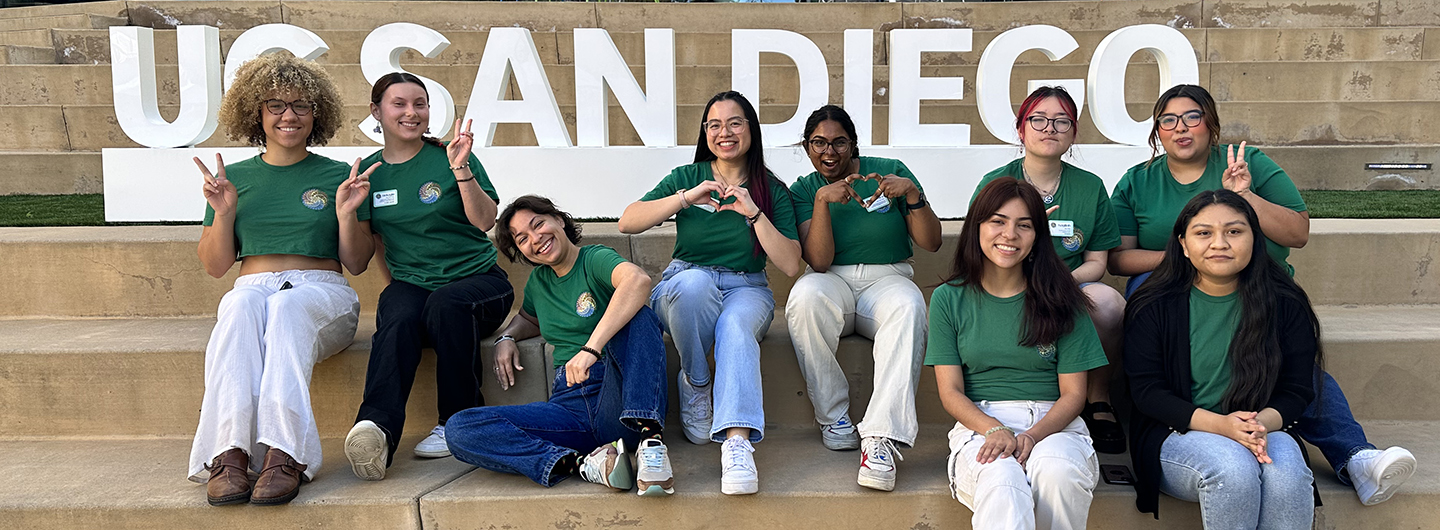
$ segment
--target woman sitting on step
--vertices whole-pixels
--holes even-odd
[[[414,74],[398,72],[384,75],[372,86],[370,110],[386,140],[383,148],[364,160],[379,165],[372,180],[372,226],[390,283],[380,293],[362,403],[344,446],[354,474],[365,480],[382,480],[398,449],[406,419],[406,407],[424,347],[432,347],[436,357],[435,382],[438,425],[413,448],[416,457],[441,458],[451,456],[444,436],[448,418],[456,412],[485,404],[481,395],[480,342],[504,322],[515,296],[505,271],[496,262],[497,252],[485,232],[494,226],[498,196],[481,164],[471,152],[473,135],[456,120],[453,140],[447,145],[427,135],[430,118],[427,88]]]
[[[1229,190],[1206,191],[1188,202],[1175,221],[1163,258],[1152,277],[1134,294],[1127,312],[1124,361],[1136,407],[1131,426],[1132,460],[1136,470],[1137,508],[1158,514],[1158,492],[1199,504],[1205,529],[1310,529],[1314,518],[1313,477],[1297,439],[1279,430],[1292,428],[1315,394],[1313,377],[1319,358],[1319,323],[1305,293],[1264,249],[1265,240],[1260,218],[1244,197]]]
[[[548,401],[523,405],[480,407],[458,412],[447,425],[447,442],[456,459],[494,471],[522,474],[547,487],[576,474],[585,480],[626,491],[637,482],[639,496],[673,494],[673,477],[667,449],[660,437],[667,407],[666,356],[659,319],[646,303],[651,287],[649,275],[608,247],[600,245],[577,246],[581,231],[569,214],[559,210],[549,199],[530,195],[519,197],[498,217],[497,246],[511,260],[520,259],[534,267],[526,284],[522,307],[495,342],[495,371],[503,390],[515,384],[515,371],[523,369],[516,341],[540,335],[553,347],[555,378]],[[634,475],[625,447],[634,447],[640,470]]]
[[[953,496],[973,511],[972,527],[988,529],[1084,529],[1099,474],[1096,455],[1080,413],[1085,404],[1088,370],[1106,365],[1106,358],[1088,314],[1090,302],[1053,249],[1041,195],[1031,184],[1002,176],[983,187],[967,213],[949,278],[934,291],[931,300],[926,364],[934,366],[942,405],[958,421],[949,434],[951,452],[947,466]]]
[[[706,104],[697,142],[695,163],[677,167],[648,193],[627,207],[619,221],[619,229],[628,235],[643,232],[674,216],[676,239],[672,261],[651,294],[651,304],[674,342],[682,363],[679,377],[680,415],[686,437],[693,443],[722,442],[722,494],[750,494],[759,491],[752,444],[763,439],[764,417],[759,343],[773,319],[775,302],[764,270],[767,256],[787,275],[796,276],[803,266],[789,190],[765,167],[760,122],[752,105],[737,91],[720,92]],[[713,380],[707,356],[713,346],[716,367]]]
[[[311,406],[309,387],[313,365],[351,344],[358,323],[359,299],[340,271],[342,263],[353,275],[365,271],[373,250],[368,226],[368,179],[373,167],[365,171],[309,152],[307,147],[325,144],[344,124],[342,103],[329,75],[316,64],[279,53],[263,55],[242,65],[223,100],[219,118],[229,137],[264,148],[261,155],[226,166],[218,154],[214,173],[197,158],[207,205],[198,253],[206,272],[219,279],[240,260],[240,275],[220,303],[215,326],[206,349],[205,391],[189,464],[190,480],[207,482],[207,499],[212,506],[248,502],[266,505],[287,503],[297,495],[301,482],[314,478],[321,465],[321,444]],[[247,476],[259,471],[253,490]]]
[[[1291,275],[1294,269],[1286,261],[1291,248],[1301,248],[1308,242],[1309,218],[1305,203],[1290,178],[1269,156],[1246,144],[1221,146],[1219,140],[1221,126],[1215,101],[1203,87],[1179,84],[1163,93],[1154,106],[1150,144],[1153,150],[1163,147],[1164,153],[1129,169],[1114,189],[1111,200],[1122,237],[1121,246],[1110,253],[1109,266],[1111,274],[1132,276],[1126,288],[1127,299],[1161,262],[1176,217],[1189,200],[1201,191],[1224,189],[1238,193],[1255,210],[1265,234],[1263,249]],[[1401,446],[1380,450],[1368,441],[1364,430],[1354,418],[1345,396],[1333,377],[1317,368],[1318,394],[1325,397],[1310,404],[1293,431],[1320,450],[1342,483],[1353,485],[1363,505],[1374,505],[1389,499],[1413,473],[1416,458]]]
[[[1050,234],[1054,248],[1093,305],[1090,314],[1110,365],[1089,371],[1087,405],[1081,414],[1099,452],[1113,454],[1123,453],[1125,448],[1124,434],[1110,404],[1110,381],[1113,369],[1120,361],[1124,299],[1114,288],[1100,282],[1106,271],[1108,251],[1118,246],[1121,240],[1105,183],[1098,176],[1061,160],[1069,153],[1078,133],[1078,108],[1068,92],[1061,87],[1041,87],[1032,92],[1020,106],[1015,125],[1024,146],[1024,156],[985,175],[976,189],[977,193],[992,180],[1007,176],[1031,183],[1040,191],[1046,206],[1048,219],[1059,224]]]
[[[919,430],[915,402],[927,328],[925,299],[913,279],[911,243],[933,253],[941,245],[940,224],[915,176],[898,160],[860,156],[855,126],[847,113],[838,106],[828,105],[813,112],[805,123],[802,142],[816,171],[798,179],[791,187],[804,254],[810,269],[794,284],[785,307],[789,331],[825,446],[832,450],[863,448],[857,482],[862,486],[883,491],[893,491],[896,475],[897,445],[911,447]],[[849,383],[836,358],[840,337],[854,333],[873,339],[874,390],[863,421],[855,426],[849,418]]]

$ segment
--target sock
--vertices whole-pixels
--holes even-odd
[[[654,439],[663,441],[662,436],[662,427],[656,420],[638,419],[636,421],[640,429],[639,432],[641,435],[642,439]]]
[[[571,452],[565,455],[557,462],[551,472],[551,478],[558,478],[578,474],[579,468],[578,462],[579,454]]]

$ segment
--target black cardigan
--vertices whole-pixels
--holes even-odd
[[[1135,313],[1125,325],[1124,364],[1136,409],[1131,419],[1130,436],[1132,463],[1136,470],[1137,510],[1158,515],[1159,484],[1161,477],[1160,452],[1163,442],[1171,432],[1186,433],[1196,407],[1192,401],[1192,379],[1190,370],[1189,313],[1190,290],[1167,296]],[[1279,412],[1286,430],[1298,419],[1314,396],[1313,378],[1317,348],[1317,338],[1304,301],[1282,298],[1275,305],[1275,314],[1272,319],[1282,352],[1279,378],[1266,406]]]

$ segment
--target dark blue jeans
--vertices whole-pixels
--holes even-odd
[[[642,307],[629,323],[617,333],[605,347],[600,361],[591,366],[587,381],[567,388],[564,368],[557,368],[549,401],[521,405],[480,407],[462,411],[452,416],[446,426],[446,439],[454,457],[461,461],[497,472],[521,474],[548,488],[566,477],[552,477],[552,470],[561,458],[572,453],[584,454],[603,444],[623,438],[628,447],[636,447],[640,440],[639,427],[634,420],[652,420],[663,425],[667,407],[666,356],[659,319],[649,307]]]
[[[1334,378],[1316,367],[1317,398],[1311,402],[1292,430],[1308,443],[1319,449],[1335,471],[1340,481],[1347,485],[1351,484],[1348,473],[1344,472],[1344,467],[1355,453],[1368,449],[1375,449],[1374,445],[1369,443],[1362,428],[1354,418],[1346,398]],[[1141,284],[1151,275],[1147,272],[1133,277],[1127,282],[1125,295],[1127,300]]]

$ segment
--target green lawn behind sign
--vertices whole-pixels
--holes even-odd
[[[1440,190],[1365,191],[1310,190],[1301,192],[1308,206],[1312,218],[1440,218]],[[86,195],[30,195],[0,196],[0,226],[105,226],[103,196],[99,194]],[[155,223],[160,224],[196,224],[192,223]]]

